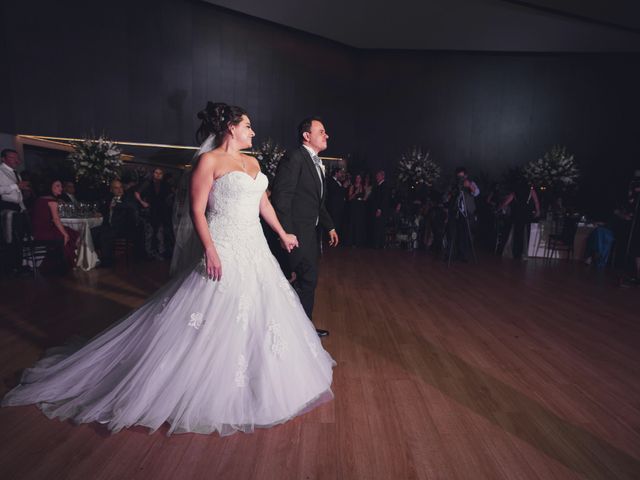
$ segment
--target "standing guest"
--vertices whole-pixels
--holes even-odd
[[[385,170],[380,170],[375,174],[376,185],[373,187],[370,199],[373,213],[373,247],[379,249],[384,247],[386,222],[391,212],[390,199],[391,193],[385,180]]]
[[[327,206],[328,211],[340,236],[343,234],[343,228],[345,207],[347,190],[344,186],[345,176],[344,170],[336,167],[331,178],[327,183],[327,195],[328,199]]]
[[[12,149],[5,149],[0,152],[0,210],[24,211],[25,207],[23,201],[24,193],[31,189],[29,183],[23,180],[17,170],[21,163],[21,159],[16,151]]]
[[[296,236],[299,242],[299,247],[289,252],[283,264],[283,271],[289,278],[293,272],[296,276],[295,287],[307,316],[311,321],[318,278],[318,260],[319,254],[318,227],[324,228],[328,233],[330,246],[338,246],[339,239],[332,219],[325,206],[326,186],[322,163],[318,155],[327,148],[327,141],[329,137],[321,120],[315,116],[303,120],[298,127],[298,136],[300,147],[289,151],[279,163],[274,181],[271,200],[284,229]],[[325,336],[329,334],[328,330],[316,329],[319,336]]]
[[[622,217],[628,224],[625,231],[629,232],[625,240],[624,244],[619,247],[623,252],[625,264],[630,258],[632,262],[631,269],[633,273],[622,281],[621,286],[636,286],[640,285],[640,188],[640,170],[636,170],[633,178],[629,185],[627,196],[626,204],[622,212]]]
[[[138,191],[138,183],[134,175],[124,175],[121,180],[124,191],[122,198],[122,203],[127,210],[128,220],[128,230],[127,234],[133,242],[133,253],[135,258],[139,260],[145,260],[150,258],[145,245],[145,225],[151,229],[150,225],[146,222],[147,216],[141,214],[141,210],[144,210],[143,202]],[[149,234],[149,241],[151,238],[151,234]]]
[[[32,194],[30,183],[23,180],[17,169],[21,165],[21,160],[17,152],[12,149],[5,149],[0,152],[0,217],[2,237],[0,241],[8,245],[8,268],[14,273],[19,273],[22,269],[23,239],[28,220],[26,216],[25,197]]]
[[[531,222],[540,217],[540,205],[538,197],[534,187],[523,178],[514,183],[511,190],[507,195],[497,210],[503,211],[509,206],[511,206],[512,242],[512,253],[515,260],[523,260],[523,252],[528,244],[529,232]]]
[[[373,189],[373,188],[371,180],[371,175],[367,173],[364,177],[364,178],[365,201],[368,201]]]
[[[165,249],[165,242],[170,234],[171,226],[171,210],[168,204],[167,200],[170,194],[170,188],[164,180],[164,170],[161,168],[155,168],[153,172],[151,180],[144,183],[136,196],[144,208],[148,209],[148,217],[150,226],[148,239],[149,248],[147,253],[157,258],[161,258],[166,254],[169,249]]]
[[[454,181],[445,199],[448,206],[448,230],[449,254],[452,258],[456,257],[463,261],[468,261],[471,253],[473,239],[472,236],[476,221],[475,215],[476,211],[475,199],[480,194],[480,190],[475,182],[469,178],[465,167],[456,167]],[[453,247],[457,251],[451,251]]]
[[[349,188],[348,194],[349,210],[349,216],[348,241],[350,245],[358,247],[364,246],[366,239],[366,205],[365,198],[366,194],[361,174],[357,174],[354,179],[354,183]]]
[[[79,236],[78,232],[63,225],[58,214],[58,206],[63,189],[61,180],[54,180],[45,184],[48,185],[48,192],[44,195],[36,199],[31,215],[32,219],[32,232],[33,236],[36,241],[45,241],[54,242],[61,246],[64,259],[63,270],[72,269],[75,264],[75,252]],[[44,261],[41,267],[44,271],[53,269],[52,263],[54,260],[48,255]]]

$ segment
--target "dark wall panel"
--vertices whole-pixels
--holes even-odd
[[[339,154],[353,149],[355,122],[355,52],[335,43],[289,30],[196,1],[155,0],[138,2],[108,2],[104,4],[48,4],[38,9],[29,8],[27,3],[14,2],[6,7],[8,16],[16,20],[7,24],[10,51],[15,59],[10,77],[16,84],[12,91],[13,131],[46,135],[77,136],[104,132],[113,137],[135,141],[192,144],[197,122],[195,114],[210,100],[242,105],[250,112],[259,140],[270,136],[281,142],[295,142],[295,126],[302,117],[317,114],[324,116],[333,138],[328,153]]]
[[[431,150],[434,159],[442,164],[448,175],[457,164],[466,165],[477,174],[484,173],[494,177],[506,169],[540,157],[552,144],[564,144],[575,154],[583,171],[583,196],[595,196],[596,192],[621,188],[640,158],[640,148],[637,141],[640,124],[634,117],[640,109],[640,89],[633,86],[640,84],[640,54],[583,55],[530,55],[418,52],[365,52],[359,56],[360,89],[358,133],[359,153],[372,164],[392,168],[403,149],[417,144]],[[605,192],[605,197],[617,194]]]
[[[328,154],[353,154],[358,163],[393,168],[401,151],[414,144],[428,148],[448,173],[456,164],[466,164],[477,174],[497,175],[505,169],[538,157],[554,143],[564,144],[575,154],[584,171],[584,192],[618,188],[640,158],[639,126],[640,96],[640,54],[527,54],[361,51],[197,1],[161,0],[42,3],[35,9],[30,2],[2,2],[3,28],[0,43],[9,64],[0,76],[0,131],[77,137],[103,132],[117,139],[193,145],[197,113],[208,99],[242,105],[250,112],[259,141],[269,136],[286,145],[294,143],[294,127],[302,117],[312,114],[323,116],[331,138]]]

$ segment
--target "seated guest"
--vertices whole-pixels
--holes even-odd
[[[76,188],[74,182],[69,180],[63,182],[63,192],[60,197],[60,199],[62,202],[71,204],[77,207],[80,203],[76,196]]]
[[[102,204],[101,211],[103,218],[103,222],[101,226],[93,228],[91,231],[95,244],[100,248],[100,267],[107,267],[112,266],[114,262],[114,242],[116,238],[127,238],[135,241],[136,233],[136,227],[135,222],[136,212],[131,203],[124,196],[125,192],[121,180],[113,180],[110,186],[111,192],[107,197]]]
[[[5,149],[0,152],[0,217],[2,236],[0,241],[8,245],[10,251],[8,257],[10,264],[7,268],[17,273],[22,269],[22,243],[27,220],[26,218],[25,197],[31,194],[30,183],[23,180],[17,170],[21,162],[18,153],[12,149]]]
[[[75,252],[79,236],[78,232],[62,225],[58,212],[58,208],[59,198],[62,193],[62,184],[60,180],[54,180],[45,184],[48,185],[48,192],[44,195],[36,199],[31,213],[32,221],[32,232],[33,236],[36,241],[47,241],[59,243],[62,248],[64,260],[63,269],[73,268],[75,264]],[[41,268],[46,270],[51,268],[51,263],[54,259],[47,256]]]

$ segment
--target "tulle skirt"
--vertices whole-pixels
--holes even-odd
[[[114,432],[133,425],[145,426],[154,431],[167,421],[170,425],[169,433],[185,432],[230,434],[236,431],[250,432],[256,427],[269,427],[286,421],[332,398],[331,384],[334,361],[323,348],[294,291],[282,274],[261,233],[257,240],[241,246],[218,247],[223,266],[223,277],[220,283],[207,279],[200,264],[168,283],[141,307],[84,345],[70,345],[50,350],[41,361],[24,373],[21,384],[3,397],[2,406],[37,404],[47,416],[81,423],[101,422]]]

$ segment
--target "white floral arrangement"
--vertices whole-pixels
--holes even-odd
[[[539,159],[530,162],[523,168],[524,175],[528,181],[537,186],[559,192],[569,190],[575,187],[579,178],[579,170],[572,154],[568,154],[565,146],[555,145]]]
[[[269,138],[260,145],[256,153],[256,159],[259,161],[262,172],[269,178],[270,182],[275,176],[278,164],[284,155],[286,151],[276,143]]]
[[[87,139],[71,143],[75,150],[67,157],[73,164],[77,181],[94,185],[105,185],[119,176],[122,160],[120,159],[121,151],[114,142],[107,139],[102,135],[97,139]]]
[[[441,172],[441,168],[431,159],[430,152],[423,152],[420,147],[412,147],[402,154],[398,164],[398,174],[397,178],[400,183],[410,187],[421,185],[432,186],[440,176]]]

